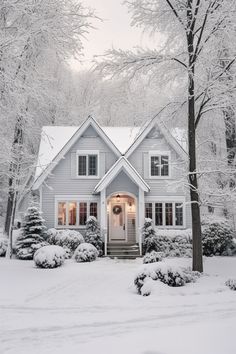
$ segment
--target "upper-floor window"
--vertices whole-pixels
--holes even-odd
[[[154,153],[150,154],[150,177],[162,177],[169,176],[170,174],[169,162],[170,158],[168,153],[162,153],[164,154],[157,153]]]
[[[89,152],[84,152],[80,151],[77,155],[77,172],[78,176],[83,177],[81,176],[98,177],[98,153],[93,151]]]

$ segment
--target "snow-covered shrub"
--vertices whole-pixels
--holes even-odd
[[[225,285],[227,286],[232,290],[236,291],[236,279],[230,279],[226,281]]]
[[[225,223],[221,223],[215,222],[210,224],[205,224],[202,229],[202,235],[203,253],[205,256],[222,255],[231,255],[235,252],[234,233],[231,227]]]
[[[20,234],[16,241],[15,247],[16,255],[19,259],[29,260],[33,259],[33,256],[36,250],[48,244],[45,241],[45,231],[46,227],[44,225],[44,220],[41,215],[41,213],[38,208],[35,204],[31,204],[28,208],[26,213],[24,216],[23,226]]]
[[[57,245],[65,248],[66,249],[67,257],[71,257],[76,248],[82,243],[84,242],[84,238],[83,237],[78,231],[67,229],[58,230],[54,228],[50,228],[52,229],[47,230],[47,242],[52,245]],[[70,252],[68,250],[69,248]]]
[[[79,245],[75,251],[74,256],[75,260],[78,262],[90,262],[95,261],[99,253],[97,249],[92,244],[88,243],[83,243]]]
[[[158,251],[161,252],[165,253],[166,256],[173,257],[191,257],[192,253],[192,245],[190,237],[183,235],[179,234],[172,237],[171,236],[163,235],[157,235],[158,241]]]
[[[143,266],[136,276],[134,282],[139,294],[141,294],[141,290],[144,284],[147,279],[145,278],[150,278],[153,280],[158,280],[169,286],[174,287],[178,287],[183,286],[187,283],[194,282],[199,277],[200,273],[194,272],[187,268],[177,267],[170,266],[164,263],[155,263],[155,264]]]
[[[152,219],[148,218],[145,218],[144,223],[144,225],[142,229],[143,244],[143,248],[145,253],[149,253],[152,251],[159,251],[158,246],[158,242],[155,230],[153,226],[153,224]]]
[[[87,221],[86,223],[85,240],[86,243],[89,243],[96,247],[99,253],[99,256],[102,256],[103,252],[103,242],[101,236],[100,228],[97,220],[96,217],[92,216],[90,216]]]
[[[36,266],[40,268],[55,268],[60,266],[64,263],[65,259],[65,251],[61,246],[49,245],[41,248],[35,252],[34,257],[34,261]]]
[[[162,260],[164,256],[165,255],[161,252],[151,251],[150,253],[146,253],[143,259],[143,263],[145,264],[157,262],[163,261]]]
[[[8,244],[8,239],[2,236],[1,235],[0,233],[0,257],[4,257],[6,255]]]

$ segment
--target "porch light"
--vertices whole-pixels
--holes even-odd
[[[120,194],[116,195],[116,202],[119,203],[120,201],[120,195],[118,195]]]

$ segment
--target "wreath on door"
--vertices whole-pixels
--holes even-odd
[[[119,215],[122,211],[122,207],[119,205],[115,205],[113,208],[113,212],[115,215]]]

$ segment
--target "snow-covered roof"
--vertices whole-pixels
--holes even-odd
[[[39,149],[37,165],[35,175],[35,181],[48,166],[60,152],[62,149],[77,131],[80,128],[77,126],[44,126],[42,129],[41,140]],[[134,141],[140,130],[140,127],[101,127],[104,132],[122,154],[124,154],[130,146]]]

